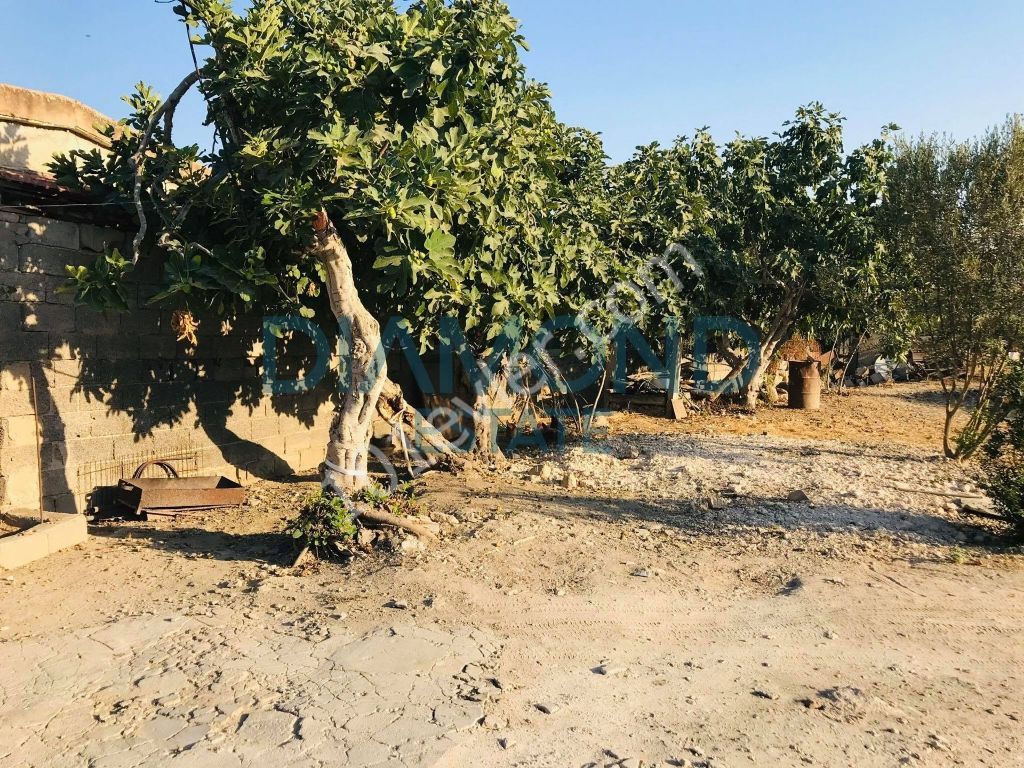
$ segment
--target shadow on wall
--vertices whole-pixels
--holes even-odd
[[[192,346],[176,341],[171,322],[173,307],[153,307],[148,300],[157,293],[162,264],[158,258],[142,261],[128,286],[130,311],[119,313],[72,305],[71,297],[58,290],[64,283],[65,265],[90,263],[105,245],[123,245],[125,236],[112,230],[22,216],[0,213],[0,294],[0,370],[9,386],[20,387],[22,404],[16,415],[3,399],[0,418],[18,417],[23,427],[17,447],[1,446],[31,461],[27,431],[35,418],[41,431],[42,449],[39,453],[47,511],[72,511],[89,490],[82,487],[83,467],[116,463],[116,457],[145,452],[151,459],[193,440],[198,449],[219,452],[200,466],[229,465],[256,478],[280,477],[305,468],[307,457],[314,467],[323,457],[323,440],[310,435],[309,446],[302,445],[303,435],[315,426],[324,427],[323,416],[336,388],[327,380],[310,393],[289,397],[269,397],[262,392],[262,316],[221,317],[199,313],[198,344]],[[279,342],[279,367],[282,376],[298,376],[313,355],[312,343],[302,335]],[[39,404],[25,409],[33,387]],[[283,433],[283,417],[288,417],[288,437]],[[0,456],[0,475],[7,463]]]
[[[27,167],[29,156],[29,147],[26,139],[20,135],[19,126],[14,124],[4,124],[0,130],[0,167],[16,168],[20,169]]]

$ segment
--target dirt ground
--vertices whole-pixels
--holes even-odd
[[[292,766],[871,766],[1024,765],[1024,550],[958,511],[955,500],[980,501],[968,473],[938,457],[942,408],[932,385],[909,385],[827,398],[820,414],[775,410],[672,422],[633,414],[613,417],[610,438],[558,454],[517,457],[502,471],[426,476],[421,501],[442,541],[427,549],[386,536],[349,564],[321,563],[291,570],[292,544],[280,534],[282,522],[316,484],[313,476],[255,486],[244,509],[170,520],[96,524],[88,544],[0,578],[0,765],[17,766]]]

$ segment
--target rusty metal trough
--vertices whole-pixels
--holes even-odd
[[[181,478],[169,461],[153,461],[141,465],[135,472],[132,479],[122,479],[118,484],[115,496],[116,502],[139,515],[155,514],[160,515],[173,515],[184,512],[238,506],[245,502],[246,490],[239,484],[224,477],[193,477]],[[167,477],[141,477],[149,466],[159,466],[167,473]]]

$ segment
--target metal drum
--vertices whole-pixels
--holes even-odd
[[[789,407],[794,409],[813,410],[820,410],[822,381],[821,376],[821,365],[819,361],[789,361]]]

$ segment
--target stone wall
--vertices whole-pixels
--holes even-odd
[[[92,263],[105,244],[121,245],[126,234],[89,225],[0,211],[0,513],[38,510],[40,495],[46,511],[82,511],[93,487],[111,484],[142,461],[172,455],[188,473],[223,474],[246,483],[257,477],[271,477],[314,468],[322,459],[332,409],[329,386],[303,396],[272,398],[261,393],[261,318],[203,319],[197,347],[177,343],[170,328],[170,312],[146,306],[156,289],[160,265],[151,259],[137,269],[129,290],[132,312],[104,313],[73,305],[70,297],[57,290],[64,283],[65,265]]]

